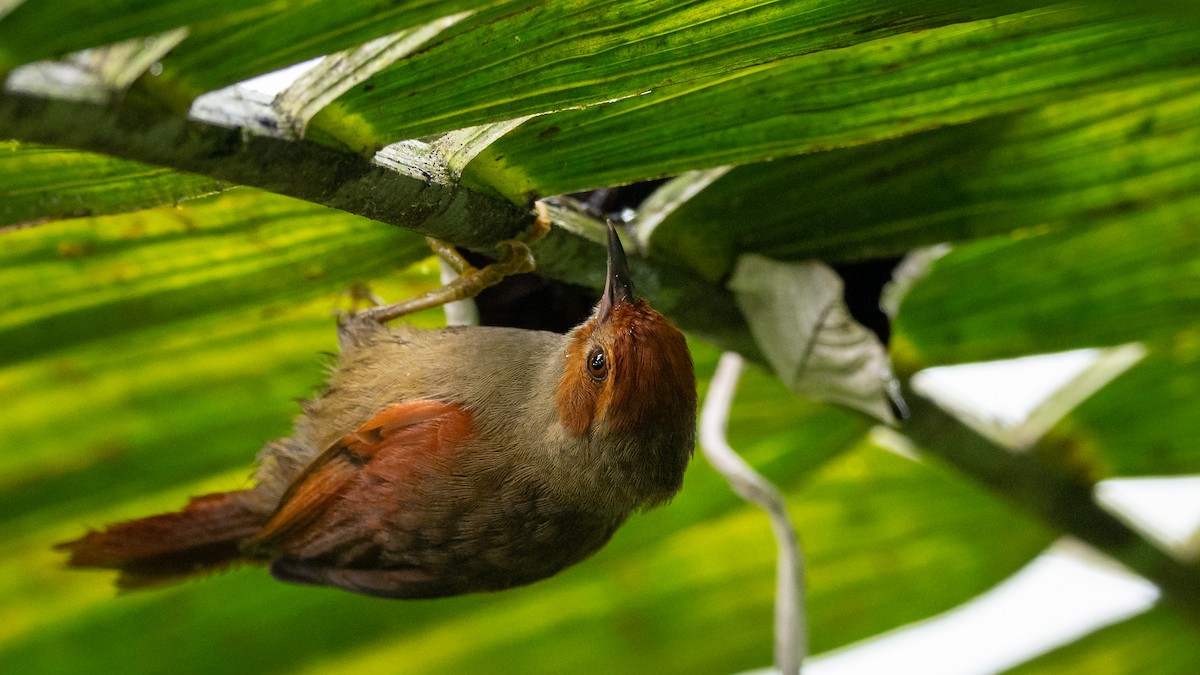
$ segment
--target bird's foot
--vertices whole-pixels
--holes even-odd
[[[534,204],[537,217],[529,230],[518,239],[504,240],[497,245],[505,251],[499,260],[482,268],[475,268],[449,244],[433,238],[427,238],[428,244],[438,256],[460,275],[451,282],[417,297],[395,303],[373,307],[356,313],[356,318],[372,320],[381,323],[389,322],[399,317],[419,311],[474,297],[485,289],[497,284],[507,276],[534,271],[536,264],[529,246],[545,237],[550,230],[551,220],[544,204],[538,202]]]
[[[348,307],[344,309],[340,306],[334,308],[334,314],[338,317],[339,323],[343,323],[348,319],[361,312],[360,307],[373,308],[385,304],[383,299],[376,295],[366,283],[355,283],[341,293],[341,297],[346,299]]]

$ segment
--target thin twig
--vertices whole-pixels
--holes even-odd
[[[794,527],[789,515],[785,499],[778,489],[743,460],[728,443],[726,436],[728,416],[743,363],[742,357],[732,352],[727,352],[722,355],[702,407],[700,421],[700,446],[710,464],[723,475],[738,495],[765,510],[770,518],[778,547],[776,601],[775,608],[775,665],[782,673],[799,673],[807,650],[807,623],[804,608],[804,559]]]

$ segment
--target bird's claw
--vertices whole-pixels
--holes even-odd
[[[355,319],[368,319],[383,323],[413,312],[476,296],[485,289],[495,285],[510,275],[532,272],[537,267],[530,246],[545,237],[550,231],[551,221],[547,207],[540,201],[533,204],[537,216],[529,229],[518,238],[501,241],[497,246],[505,249],[497,262],[478,269],[473,267],[450,245],[439,240],[427,238],[433,251],[459,273],[459,277],[453,281],[416,298],[388,305],[382,305],[354,313]]]

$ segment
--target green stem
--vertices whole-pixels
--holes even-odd
[[[516,235],[532,220],[532,215],[516,205],[470,190],[415,178],[375,164],[368,158],[309,142],[247,134],[241,130],[190,120],[135,97],[105,105],[4,93],[0,95],[0,138],[68,147],[188,171],[325,205],[470,247],[483,247]]]
[[[1034,453],[1016,453],[996,445],[932,402],[906,386],[905,395],[911,410],[911,417],[902,429],[920,448],[942,459],[1020,507],[1031,512],[1050,525],[1086,543],[1117,560],[1155,584],[1161,589],[1164,602],[1200,625],[1200,566],[1179,562],[1102,507],[1093,499],[1093,484],[1048,465]]]

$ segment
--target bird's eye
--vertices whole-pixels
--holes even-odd
[[[594,380],[599,381],[604,379],[608,373],[608,365],[605,353],[603,348],[597,347],[588,355],[587,362],[587,369],[588,373]]]

